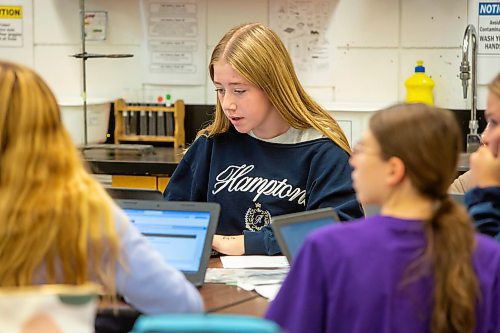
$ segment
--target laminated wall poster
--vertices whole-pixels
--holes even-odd
[[[144,33],[143,56],[143,82],[151,84],[192,85],[204,85],[206,80],[206,72],[205,68],[206,56],[206,0],[141,0],[141,17]]]
[[[478,27],[477,31],[478,35],[478,53],[485,55],[500,55],[500,1],[498,2],[479,2],[478,7]]]

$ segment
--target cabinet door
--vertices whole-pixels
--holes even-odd
[[[158,184],[157,182],[158,189],[159,191],[164,192],[166,187],[167,186],[170,179],[170,177],[158,177]]]
[[[118,175],[112,175],[112,186],[115,187],[138,188],[157,189],[157,177],[153,176],[140,176]]]

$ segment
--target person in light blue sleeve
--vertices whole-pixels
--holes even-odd
[[[21,287],[39,284],[63,284],[80,285],[90,281],[99,284],[105,294],[114,298],[120,293],[137,311],[147,314],[184,313],[198,313],[203,311],[203,302],[196,288],[177,270],[165,263],[112,200],[101,185],[86,171],[81,156],[63,125],[58,104],[52,92],[42,78],[29,68],[0,60],[0,280],[0,287]]]
[[[363,211],[355,196],[350,175],[351,171],[348,161],[351,151],[347,140],[339,124],[306,93],[296,75],[289,55],[283,43],[276,33],[263,24],[253,23],[234,27],[224,35],[213,51],[208,69],[217,94],[214,122],[201,130],[174,172],[164,193],[166,200],[211,201],[220,203],[222,207],[220,219],[212,247],[221,253],[233,255],[250,254],[276,255],[280,250],[269,224],[273,216],[325,207],[334,207],[341,220],[349,220],[363,216]]]
[[[203,303],[198,292],[185,278],[181,272],[167,264],[159,253],[152,248],[149,243],[130,221],[121,209],[116,208],[116,228],[120,241],[120,252],[126,266],[118,262],[116,266],[116,291],[130,304],[140,312],[150,314],[181,313],[203,312]]]

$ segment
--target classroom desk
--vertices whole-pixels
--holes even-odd
[[[204,284],[199,290],[205,304],[206,312],[211,313],[225,313],[247,315],[257,316],[262,317],[267,309],[268,303],[267,299],[259,295],[253,291],[246,291],[235,286],[231,286],[223,284],[213,284]],[[219,258],[211,258],[209,264],[209,268],[220,268],[223,267]]]
[[[255,297],[237,304],[232,305],[224,308],[217,311],[217,313],[231,314],[246,315],[259,317],[263,317],[268,306],[268,300],[260,296]]]
[[[259,317],[263,317],[268,305],[267,299],[259,295],[253,291],[246,291],[237,287],[223,284],[214,284],[210,283],[202,286],[199,291],[204,302],[206,313],[216,313],[240,315],[246,315]],[[128,332],[132,329],[133,325],[139,314],[135,309],[124,303],[120,303],[114,307],[109,306],[109,304],[101,303],[98,312],[96,322],[96,333],[123,333]],[[210,258],[209,267],[216,268],[221,268],[222,266],[219,258]]]
[[[268,303],[267,299],[252,291],[247,291],[235,286],[207,283],[198,289],[201,295],[205,305],[205,311],[208,313],[225,313],[256,316],[262,317],[267,309]],[[137,315],[136,311],[126,304],[120,303],[115,310],[119,315],[132,316]],[[214,268],[222,268],[220,258],[210,258],[209,267]],[[102,304],[100,308],[100,313],[111,313],[113,310],[106,304]]]

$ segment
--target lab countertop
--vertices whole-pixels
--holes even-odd
[[[141,152],[131,150],[109,149],[91,149],[83,151],[83,155],[90,168],[91,172],[98,174],[121,175],[143,175],[166,176],[171,176],[183,156],[183,149],[179,148],[171,148],[165,147],[159,148],[155,148]],[[469,154],[463,153],[460,156],[457,171],[463,173],[469,169]]]
[[[182,158],[183,154],[183,149],[179,148],[171,148],[165,147],[159,148],[157,147],[149,150],[141,151],[114,149],[87,149],[82,152],[84,159],[88,164],[91,171],[96,174],[125,175],[144,175],[167,176],[171,176],[177,166]]]

